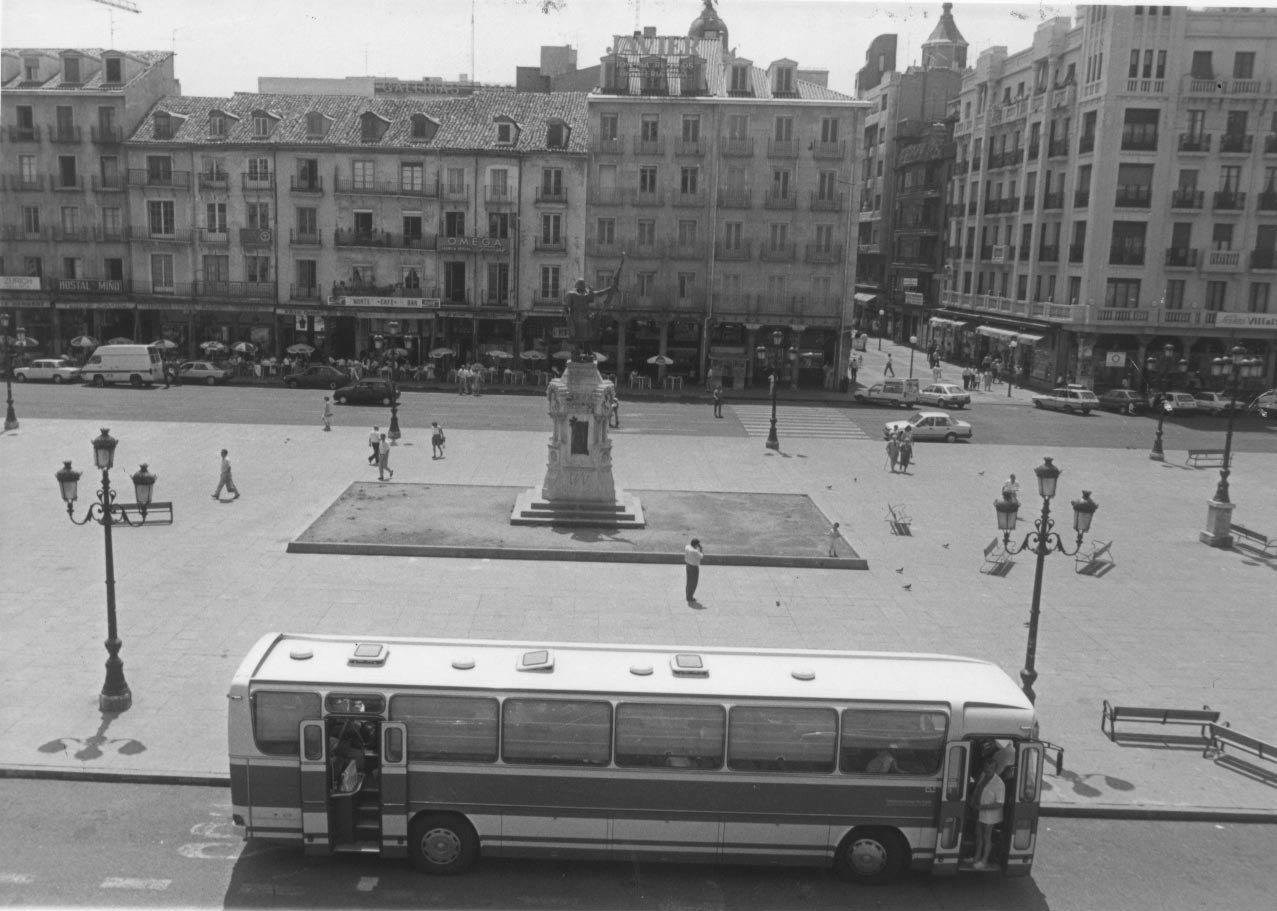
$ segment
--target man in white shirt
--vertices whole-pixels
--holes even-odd
[[[703,557],[703,551],[699,538],[692,538],[690,542],[685,548],[684,552],[686,571],[686,601],[690,605],[695,603],[695,593],[699,579],[699,570]]]
[[[378,426],[375,425],[368,438],[368,443],[371,449],[371,453],[367,460],[370,465],[376,465],[378,461],[379,455],[380,432]]]

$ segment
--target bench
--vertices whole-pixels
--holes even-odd
[[[1239,525],[1230,523],[1231,534],[1238,538],[1244,539],[1241,544],[1246,547],[1257,550],[1263,554],[1277,556],[1277,541],[1268,536]]]
[[[1160,744],[1167,747],[1184,746],[1203,748],[1209,743],[1209,726],[1219,721],[1220,713],[1205,706],[1198,710],[1144,707],[1116,706],[1104,700],[1101,729],[1113,743],[1137,743]],[[1161,732],[1139,732],[1117,731],[1117,724],[1125,723],[1156,724],[1164,726],[1197,726],[1197,734],[1177,734]]]
[[[1116,565],[1111,555],[1112,541],[1106,542],[1095,541],[1089,551],[1079,550],[1075,558],[1075,573],[1099,577],[1104,575]]]
[[[1203,756],[1215,759],[1216,763],[1222,765],[1265,783],[1277,783],[1277,770],[1258,765],[1228,752],[1229,748],[1242,751],[1263,761],[1277,763],[1277,746],[1235,731],[1227,723],[1221,724],[1211,722],[1208,727],[1208,742]]]
[[[908,515],[903,504],[887,504],[888,514],[885,519],[889,524],[892,533],[898,536],[911,536],[911,519]]]
[[[151,502],[147,507],[144,525],[173,525],[173,505],[171,501]],[[142,524],[142,514],[140,505],[136,503],[114,504],[113,509],[116,513],[123,513],[134,526]],[[130,527],[129,524],[117,517],[112,522],[113,527]]]
[[[1189,449],[1185,463],[1197,467],[1223,467],[1224,451],[1220,449]]]
[[[1015,563],[1006,551],[999,539],[995,537],[983,551],[985,561],[979,571],[983,573],[995,576],[1005,577]]]

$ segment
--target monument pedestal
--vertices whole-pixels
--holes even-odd
[[[547,387],[549,414],[553,423],[545,479],[540,487],[533,487],[518,496],[511,517],[511,525],[587,526],[617,528],[640,528],[645,526],[641,505],[636,497],[616,488],[613,475],[608,421],[615,396],[614,384],[601,378],[592,355],[568,361],[563,377],[552,380]]]
[[[1206,525],[1206,529],[1199,534],[1199,540],[1207,545],[1218,548],[1230,548],[1233,544],[1233,537],[1231,533],[1231,516],[1236,504],[1213,500],[1208,502],[1208,511]]]

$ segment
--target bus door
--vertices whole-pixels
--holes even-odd
[[[324,722],[319,720],[301,722],[299,727],[300,785],[303,842],[306,854],[330,854],[329,817],[328,797],[331,784],[327,754],[327,746]]]
[[[1007,807],[1003,825],[1003,870],[1008,877],[1021,877],[1030,875],[1034,853],[1041,795],[1044,754],[1044,743],[1029,740],[1019,745],[1015,776],[1008,788]]]
[[[406,726],[403,722],[383,722],[381,732],[382,741],[380,774],[381,852],[386,857],[407,857],[407,828],[408,816]]]
[[[966,814],[970,753],[970,745],[965,742],[952,742],[947,745],[943,775],[935,859],[933,871],[935,875],[952,875],[957,872],[962,847],[963,833]]]

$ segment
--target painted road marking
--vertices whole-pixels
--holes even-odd
[[[0,884],[9,885],[25,885],[33,883],[36,878],[30,874],[0,872]]]
[[[355,888],[359,891],[370,892],[375,889],[379,881],[379,877],[366,877],[361,877]]]
[[[873,438],[851,420],[843,409],[800,407],[778,410],[778,429],[783,437],[868,440]],[[767,436],[770,428],[771,404],[738,404],[730,406],[730,410],[751,437]]]
[[[153,879],[118,877],[109,877],[102,882],[100,888],[108,888],[138,890],[163,891],[167,889],[173,880],[166,879]]]

